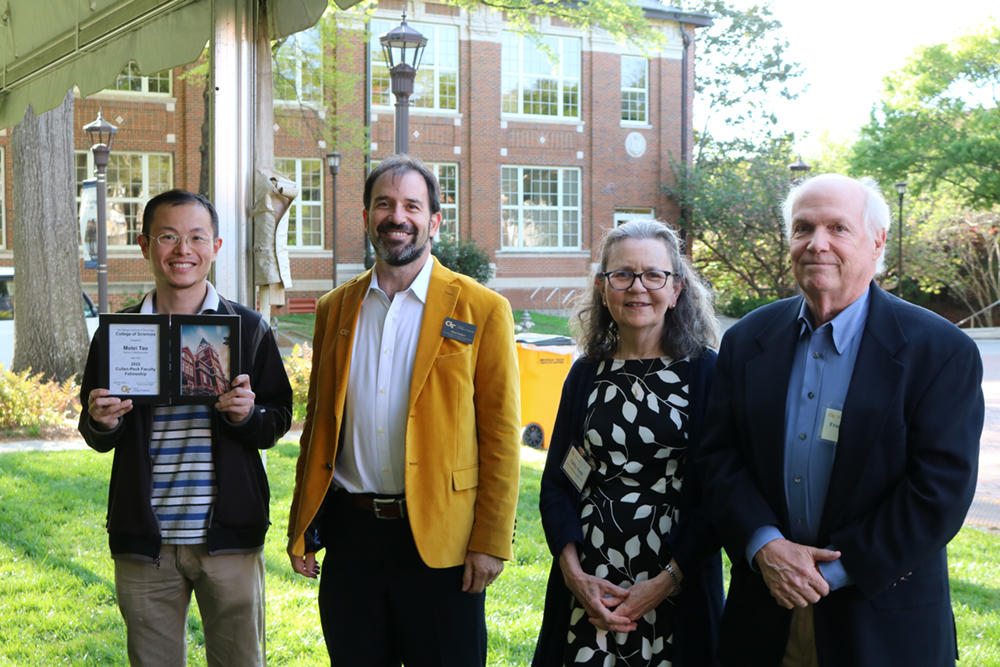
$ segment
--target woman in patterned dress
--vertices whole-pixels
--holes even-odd
[[[633,221],[607,232],[603,242],[600,267],[593,288],[574,316],[582,356],[567,376],[542,480],[540,508],[547,541],[555,559],[549,579],[543,623],[533,663],[534,667],[591,666],[713,666],[722,602],[720,543],[702,507],[693,461],[715,358],[718,330],[711,294],[682,252],[678,235],[659,221]]]

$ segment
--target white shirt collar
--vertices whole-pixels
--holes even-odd
[[[206,281],[207,287],[206,295],[198,312],[200,314],[207,311],[218,312],[220,304],[218,293],[210,281]],[[141,307],[139,312],[143,314],[152,314],[156,313],[154,303],[156,290],[155,288],[144,296]]]
[[[408,289],[403,291],[402,293],[410,292],[425,305],[434,261],[433,255],[428,255],[424,265],[413,281]],[[384,293],[379,286],[377,275],[377,270],[373,268],[369,288],[365,296],[370,295],[372,288]]]

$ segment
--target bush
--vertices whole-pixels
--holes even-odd
[[[312,361],[312,350],[308,344],[294,345],[291,355],[285,358],[285,369],[293,391],[293,420],[299,423],[304,422],[306,415],[307,399]]]
[[[62,425],[66,419],[78,415],[80,410],[78,397],[79,391],[75,375],[62,382],[51,381],[47,382],[41,373],[30,375],[28,370],[19,374],[4,369],[0,365],[0,428],[9,430],[21,427],[37,428],[41,426],[51,426]]]
[[[493,270],[490,265],[489,256],[487,252],[480,249],[470,241],[460,242],[456,241],[449,235],[442,235],[435,240],[432,247],[432,253],[444,266],[456,272],[472,278],[484,286],[493,276]]]
[[[758,308],[778,300],[778,297],[770,297],[742,296],[736,295],[726,299],[719,299],[719,309],[722,314],[729,317],[740,318]]]

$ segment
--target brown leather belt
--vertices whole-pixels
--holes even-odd
[[[373,513],[376,518],[389,520],[396,519],[407,518],[406,501],[404,496],[379,496],[374,494],[356,493],[350,493],[341,487],[334,492],[338,498],[369,513]]]

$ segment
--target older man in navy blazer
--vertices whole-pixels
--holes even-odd
[[[772,304],[751,313],[728,331],[721,346],[698,464],[706,500],[734,566],[722,627],[720,657],[725,665],[756,666],[816,665],[822,666],[953,665],[958,654],[949,594],[946,546],[960,528],[974,494],[984,410],[981,360],[975,344],[960,330],[932,313],[888,295],[872,281],[882,261],[890,210],[874,181],[825,174],[794,188],[784,206],[793,270],[803,295]]]

